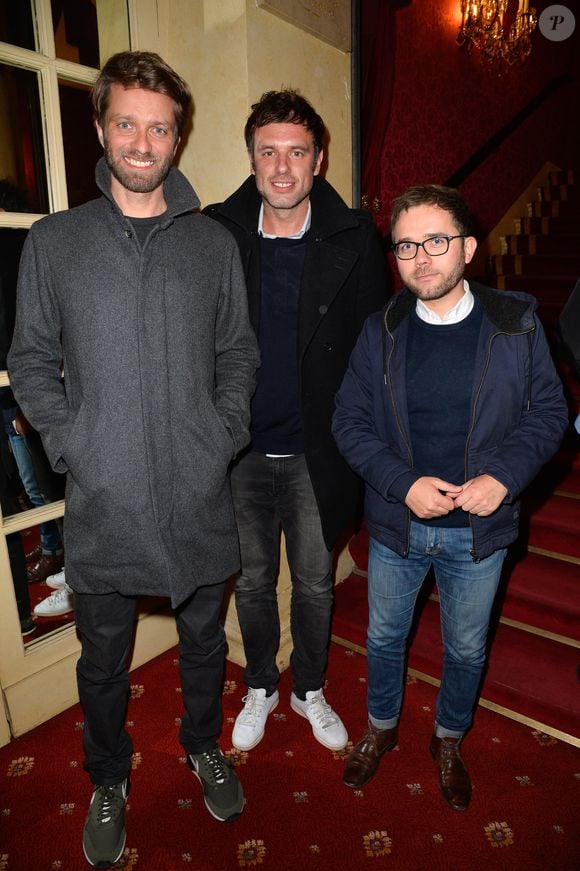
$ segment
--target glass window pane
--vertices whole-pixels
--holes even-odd
[[[0,41],[31,50],[35,50],[35,37],[30,0],[0,0]]]
[[[30,569],[35,566],[35,548],[42,547],[41,543],[51,525],[58,525],[62,520],[30,526],[19,532],[10,533],[6,537],[14,596],[16,601],[24,643],[27,644],[60,630],[74,622],[73,598],[66,589],[58,597],[48,598],[58,590],[57,584],[61,581],[56,571],[50,578],[49,583],[35,581],[29,577]],[[5,469],[0,465],[0,475],[5,476]]]
[[[27,204],[29,211],[37,213],[48,213],[48,200],[42,124],[40,109],[39,86],[37,74],[33,72],[6,65],[0,63],[0,179],[7,179],[19,189]]]
[[[92,118],[92,110],[90,102],[90,86],[59,80],[59,96],[62,122],[63,140],[69,207],[74,207],[98,196],[100,192],[95,184],[95,164],[103,152],[98,140]]]
[[[62,59],[92,67],[99,68],[99,44],[96,7],[95,0],[51,0],[52,18],[54,32],[56,56]]]
[[[23,245],[28,231],[23,229],[0,228],[0,370],[6,370],[6,358],[11,342],[14,328],[16,297],[16,290],[20,257]],[[12,185],[0,181],[0,209],[8,211],[17,211],[12,200],[14,189]],[[5,388],[0,387],[0,408],[4,409],[2,398],[6,396]]]

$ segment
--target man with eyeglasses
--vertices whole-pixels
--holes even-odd
[[[459,750],[462,738],[471,725],[485,661],[489,621],[507,547],[518,537],[519,495],[557,449],[568,422],[565,400],[536,311],[538,302],[527,294],[496,291],[462,277],[477,247],[470,210],[457,190],[435,185],[414,186],[394,200],[391,222],[393,247],[404,288],[378,313],[367,319],[336,400],[333,432],[341,452],[366,484],[365,511],[369,532],[368,729],[347,758],[342,781],[351,788],[361,788],[376,773],[382,754],[396,747],[404,681],[406,646],[418,593],[429,570],[433,567],[439,592],[444,656],[433,734],[429,749],[436,764],[442,797],[452,809],[465,812],[470,802],[471,782]]]

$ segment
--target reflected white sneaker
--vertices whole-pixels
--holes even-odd
[[[232,736],[232,743],[235,748],[242,751],[252,750],[264,737],[266,719],[269,713],[276,708],[279,702],[279,694],[277,689],[271,696],[266,697],[266,690],[262,688],[258,689],[248,688],[248,694],[241,700],[245,702],[244,707],[236,719]]]
[[[319,743],[328,748],[336,751],[344,749],[348,741],[348,735],[343,723],[339,717],[325,700],[322,689],[318,690],[307,692],[305,701],[300,700],[293,692],[291,696],[291,708],[300,715],[308,719],[312,727],[314,736]]]
[[[65,571],[63,568],[61,571],[55,574],[49,575],[46,579],[46,584],[53,589],[58,590],[65,586]]]
[[[40,617],[53,617],[63,615],[73,610],[74,606],[72,589],[65,584],[61,589],[57,590],[34,607],[34,615]]]

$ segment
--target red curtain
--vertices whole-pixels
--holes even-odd
[[[390,115],[395,73],[395,14],[398,7],[408,4],[389,0],[365,0],[361,4],[361,148],[362,178],[361,189],[363,206],[371,211],[374,215],[379,216],[383,205],[381,201],[381,158]]]

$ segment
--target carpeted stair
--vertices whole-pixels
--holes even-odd
[[[482,702],[516,718],[534,721],[550,732],[580,746],[580,453],[580,439],[571,427],[562,447],[523,496],[522,533],[505,566],[493,623],[490,659],[481,692]],[[553,348],[569,402],[571,421],[580,411],[580,387],[558,355],[557,326],[559,314],[580,273],[580,197],[575,189],[573,173],[552,173],[548,184],[538,192],[538,202],[529,204],[528,215],[515,221],[515,234],[504,238],[501,255],[493,256],[490,266],[499,272],[489,276],[488,283],[501,289],[523,290],[538,296],[540,314]],[[366,583],[368,537],[364,529],[349,543],[356,570],[345,582],[337,587],[333,635],[364,647],[368,614]],[[431,681],[439,679],[442,653],[436,587],[425,590],[425,599],[410,647],[409,666]]]

